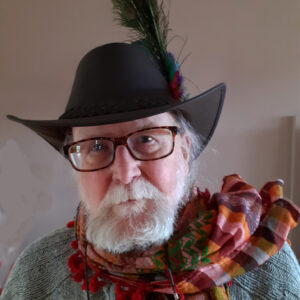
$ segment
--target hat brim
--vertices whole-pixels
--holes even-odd
[[[22,119],[12,115],[7,115],[7,118],[11,120],[22,124],[31,129],[44,139],[57,150],[62,153],[62,149],[65,138],[66,130],[72,127],[91,126],[117,123],[135,120],[174,110],[180,110],[189,121],[197,133],[201,135],[203,144],[202,149],[207,145],[213,134],[217,125],[223,105],[226,89],[225,83],[221,83],[204,92],[199,95],[185,101],[180,102],[177,104],[170,104],[157,107],[126,112],[97,116],[74,119],[42,120],[34,120]]]

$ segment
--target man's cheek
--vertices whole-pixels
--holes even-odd
[[[170,168],[164,168],[159,171],[159,173],[158,171],[154,177],[154,181],[152,184],[160,190],[163,194],[168,195],[171,193],[173,188],[176,183],[176,177],[174,172],[173,171],[171,165]]]
[[[99,184],[99,180],[94,176],[91,176],[91,174],[85,174],[81,176],[80,181],[83,190],[86,197],[86,199],[82,199],[89,205],[90,209],[96,209],[102,199],[103,199],[104,195],[103,185]]]

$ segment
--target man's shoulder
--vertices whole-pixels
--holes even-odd
[[[24,272],[28,269],[33,270],[37,269],[40,270],[47,269],[44,267],[50,264],[59,264],[74,251],[69,244],[75,239],[75,235],[73,229],[67,228],[60,228],[51,233],[41,237],[36,240],[25,248],[21,253],[17,259],[15,263],[14,267],[19,266]]]
[[[237,297],[232,297],[232,299],[292,299],[299,299],[300,291],[300,270],[298,261],[289,245],[286,242],[278,253],[274,255],[262,265],[245,274],[235,278],[234,282],[230,288],[230,292],[234,295],[240,295]]]
[[[47,259],[47,258],[59,256],[64,253],[69,249],[71,251],[70,243],[75,239],[75,236],[73,228],[68,228],[65,227],[58,229],[51,233],[43,236],[39,238],[25,248],[19,256],[18,260],[25,260],[26,262],[30,262],[30,257],[35,256],[34,263],[41,259]]]
[[[75,251],[71,248],[70,244],[75,238],[73,229],[61,228],[48,235],[41,237],[25,248],[15,262],[7,281],[4,287],[2,295],[3,299],[30,299],[31,295],[36,295],[36,299],[41,295],[50,294],[54,291],[69,277],[69,273],[67,265],[67,258]]]

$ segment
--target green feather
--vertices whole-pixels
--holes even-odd
[[[163,9],[163,2],[159,3],[155,0],[112,0],[114,13],[115,13],[117,21],[122,25],[130,29],[131,35],[131,39],[134,41],[138,41],[146,47],[153,55],[157,60],[166,78],[170,79],[170,68],[167,57],[167,37],[169,30],[170,32],[168,18]]]

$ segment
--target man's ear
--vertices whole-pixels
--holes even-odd
[[[189,169],[190,152],[191,142],[190,137],[184,134],[183,133],[182,138],[181,150],[185,164],[185,172],[187,176]]]

